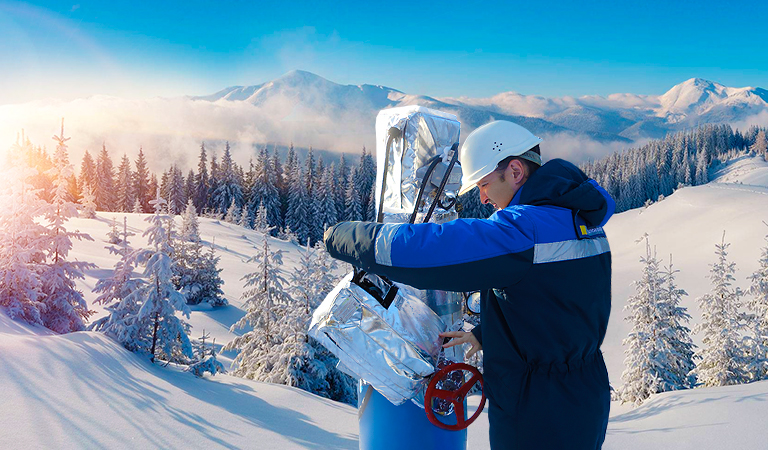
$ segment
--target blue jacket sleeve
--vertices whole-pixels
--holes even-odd
[[[331,256],[359,267],[365,270],[417,288],[463,292],[498,287],[511,286],[521,279],[532,264],[534,243],[534,224],[518,212],[508,209],[497,212],[491,219],[459,219],[443,224],[385,224],[361,222],[345,222],[337,224],[326,232],[325,239],[326,246]]]

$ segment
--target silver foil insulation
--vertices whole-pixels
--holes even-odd
[[[339,358],[339,369],[368,383],[396,406],[410,399],[423,408],[423,396],[428,377],[435,372],[442,342],[439,333],[460,328],[462,318],[462,294],[452,292],[419,290],[399,283],[390,283],[398,288],[395,299],[386,309],[377,299],[354,282],[351,272],[332,291],[314,313],[309,333]],[[451,148],[459,142],[460,123],[453,115],[417,106],[381,110],[376,121],[377,149],[377,177],[376,196],[377,214],[381,211],[382,223],[407,223],[416,207],[416,222],[421,222],[431,203],[436,200],[437,188],[445,175],[452,155]],[[456,196],[460,186],[461,169],[456,165],[448,176],[441,199],[446,200]],[[456,210],[437,207],[429,222],[443,223],[457,218]],[[463,350],[458,346],[447,350],[445,356],[456,361],[463,361]],[[427,166],[434,164],[434,168],[419,202],[418,196]],[[387,291],[389,284],[372,274],[366,274],[367,280]]]

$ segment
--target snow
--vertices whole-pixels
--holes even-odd
[[[604,450],[665,449],[728,449],[765,448],[768,432],[765,428],[768,412],[765,403],[768,399],[768,380],[747,385],[712,388],[703,388],[657,394],[637,409],[613,404]]]
[[[316,449],[357,447],[357,416],[354,408],[315,396],[290,387],[257,383],[229,376],[199,379],[176,368],[150,364],[147,360],[127,351],[102,333],[82,332],[56,336],[40,336],[26,333],[7,318],[0,313],[0,352],[3,362],[0,366],[0,377],[3,395],[2,412],[0,416],[0,448],[46,448],[69,449],[96,448],[215,448]]]
[[[716,262],[715,247],[721,240],[724,230],[726,242],[730,242],[729,260],[736,263],[735,285],[747,290],[751,282],[746,278],[757,269],[764,235],[768,234],[768,228],[761,222],[768,221],[768,164],[759,158],[746,158],[734,163],[731,171],[722,172],[729,177],[727,184],[719,177],[709,184],[681,189],[665,199],[646,208],[638,208],[614,216],[605,227],[612,250],[613,281],[612,286],[612,309],[606,337],[602,347],[612,384],[617,388],[621,383],[620,378],[623,368],[624,352],[621,342],[631,330],[631,324],[625,321],[626,314],[623,310],[626,301],[634,292],[632,282],[640,277],[642,267],[639,258],[645,254],[644,244],[635,242],[645,233],[649,233],[651,245],[655,247],[663,265],[667,264],[671,252],[675,268],[680,270],[676,278],[678,286],[689,294],[681,302],[692,317],[691,325],[700,322],[701,316],[696,299],[710,291],[710,280],[706,278],[712,264]],[[701,335],[693,335],[695,345],[701,345]],[[743,180],[761,184],[738,184]]]
[[[0,410],[0,448],[176,448],[353,449],[358,447],[357,409],[289,387],[256,382],[223,374],[198,378],[176,366],[153,365],[101,333],[85,332],[57,335],[41,327],[13,321],[0,311],[0,390],[3,401]],[[722,168],[709,185],[683,188],[659,203],[616,215],[605,228],[613,250],[613,309],[603,349],[612,383],[618,388],[624,360],[622,342],[631,328],[622,309],[633,292],[632,282],[640,277],[644,244],[634,242],[647,232],[663,263],[672,251],[679,287],[689,292],[680,305],[688,307],[695,324],[701,319],[695,300],[709,289],[709,264],[716,262],[715,247],[725,229],[730,261],[737,263],[736,284],[745,290],[750,285],[746,277],[757,269],[768,217],[768,164],[756,158],[742,158]],[[613,403],[605,448],[626,450],[656,448],[675,449],[764,448],[768,417],[768,381],[745,385],[677,391],[655,395],[638,408]],[[215,240],[225,283],[223,287],[230,306],[214,309],[205,304],[191,308],[192,339],[200,336],[204,328],[219,349],[235,336],[228,329],[244,315],[241,278],[254,270],[247,262],[263,239],[261,233],[216,220],[200,219],[200,232],[205,245]],[[96,263],[78,283],[97,318],[106,314],[101,306],[91,304],[96,295],[91,292],[97,278],[109,275],[117,258],[105,249],[113,217],[120,221],[124,214],[98,213],[96,219],[72,219],[66,228],[90,234],[95,240],[75,242],[69,259]],[[468,432],[468,449],[488,449],[488,420],[485,412]],[[133,248],[146,246],[144,214],[126,214]],[[284,269],[290,272],[300,261],[297,245],[269,237],[271,248],[284,251]],[[228,370],[235,353],[223,353],[218,357]],[[470,409],[480,400],[470,397]]]

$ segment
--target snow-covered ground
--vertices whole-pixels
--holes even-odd
[[[0,311],[0,448],[315,448],[358,448],[356,409],[291,388],[255,382],[224,375],[199,379],[174,367],[156,366],[129,352],[100,333],[83,332],[60,336],[10,320]],[[694,321],[700,319],[695,298],[707,292],[709,264],[714,263],[714,246],[725,232],[737,268],[738,286],[748,287],[747,276],[755,270],[768,219],[768,164],[755,158],[743,158],[720,170],[713,184],[682,189],[661,202],[615,216],[606,228],[613,251],[613,309],[604,348],[612,384],[619,386],[623,360],[621,341],[629,330],[622,309],[633,289],[630,283],[638,277],[644,246],[634,242],[647,232],[661,257],[673,252],[679,285],[690,294],[683,305],[688,307]],[[768,381],[748,385],[667,393],[656,396],[638,408],[613,404],[605,449],[688,448],[765,448],[768,434],[762,425],[768,421]],[[217,310],[201,307],[192,312],[193,339],[205,331],[216,339],[217,348],[233,338],[228,328],[244,314],[241,308],[242,276],[254,269],[247,261],[263,238],[262,234],[223,222],[201,219],[200,228],[204,241],[216,243],[229,306]],[[122,222],[122,214],[102,213],[95,219],[73,219],[67,227],[91,234],[95,242],[77,242],[70,256],[97,264],[80,284],[89,303],[96,297],[90,292],[98,278],[109,274],[116,260],[104,248],[112,217]],[[469,428],[468,449],[488,449],[486,414]],[[292,244],[272,239],[273,248],[285,249],[284,268],[289,271],[298,261],[298,248]],[[127,214],[129,227],[136,234],[131,241],[135,247],[147,243],[140,235],[145,226],[142,215]],[[220,357],[227,367],[234,354]],[[95,305],[97,316],[104,312]]]

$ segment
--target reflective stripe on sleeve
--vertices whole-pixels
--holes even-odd
[[[375,260],[377,264],[392,267],[391,255],[392,241],[397,230],[400,224],[383,224],[379,230],[375,240]]]
[[[610,251],[610,249],[607,238],[603,237],[593,239],[573,240],[549,243],[536,244],[534,248],[534,264],[546,263],[584,258],[598,255]]]

